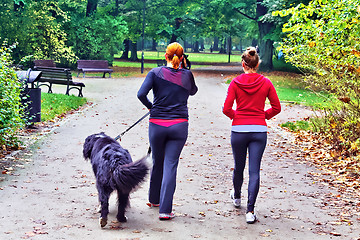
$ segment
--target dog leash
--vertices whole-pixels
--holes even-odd
[[[120,139],[121,142],[121,137],[132,128],[140,122],[150,114],[150,111],[147,112],[147,113],[138,120],[132,125],[123,132],[119,134],[119,135],[114,138],[116,140]],[[148,153],[152,152],[151,151],[150,146],[149,149]]]

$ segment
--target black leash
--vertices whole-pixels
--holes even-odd
[[[121,142],[121,137],[132,128],[140,122],[150,114],[150,111],[148,112],[138,120],[136,122],[123,132],[119,134],[119,135],[114,138],[116,140],[120,139]],[[149,151],[151,151],[150,149],[149,147]]]

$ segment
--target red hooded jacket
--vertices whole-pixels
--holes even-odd
[[[227,95],[222,112],[232,120],[232,125],[267,125],[265,119],[270,119],[281,112],[281,105],[275,89],[270,80],[262,75],[257,73],[251,73],[247,74],[242,74],[233,79],[229,86]],[[269,99],[271,107],[265,111],[265,103],[267,97]],[[236,110],[233,110],[233,104],[236,100]]]

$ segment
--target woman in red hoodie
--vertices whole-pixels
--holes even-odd
[[[271,81],[262,75],[256,72],[260,62],[256,49],[250,46],[242,55],[242,66],[245,73],[238,76],[233,79],[229,86],[227,95],[222,112],[232,120],[231,142],[235,166],[233,174],[233,185],[234,189],[230,192],[235,207],[240,208],[241,189],[243,182],[243,172],[245,167],[247,152],[249,153],[249,173],[248,196],[246,219],[246,223],[254,223],[257,219],[256,215],[254,212],[254,207],[259,190],[260,180],[260,165],[263,153],[265,149],[267,140],[267,125],[265,120],[271,119],[281,111],[281,106],[275,89]],[[271,107],[265,111],[265,103],[267,97],[269,99]],[[234,101],[236,102],[236,110],[232,109]]]

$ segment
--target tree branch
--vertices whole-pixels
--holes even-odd
[[[250,16],[244,13],[237,8],[235,8],[233,9],[242,15],[248,18],[257,22],[257,19]]]

